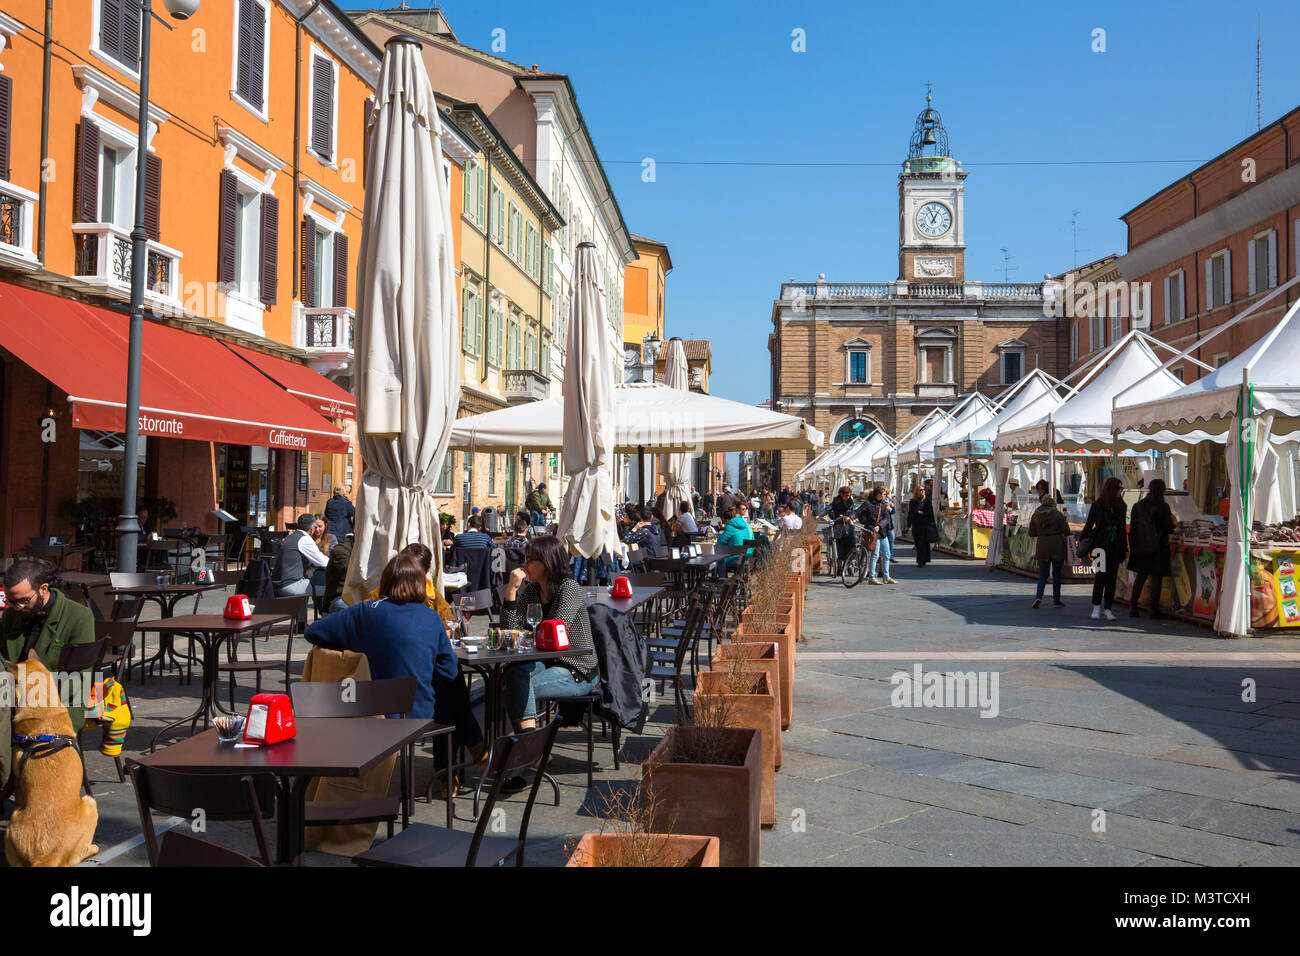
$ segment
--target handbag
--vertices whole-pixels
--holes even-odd
[[[926,531],[927,539],[930,544],[934,544],[938,543],[940,539],[939,530],[936,524],[932,523],[927,526]]]
[[[878,537],[877,532],[873,529],[868,528],[863,530],[862,537],[862,544],[868,552],[872,552],[876,550]]]

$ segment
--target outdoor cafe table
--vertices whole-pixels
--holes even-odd
[[[276,863],[299,864],[305,846],[305,800],[308,783],[315,777],[359,777],[390,755],[428,734],[450,734],[454,728],[423,719],[304,718],[296,720],[296,737],[270,746],[244,746],[220,741],[214,729],[138,758],[138,763],[151,768],[194,774],[243,774],[270,773],[277,777],[276,814]],[[408,825],[413,770],[408,768],[402,825]]]
[[[665,587],[660,585],[652,586],[634,585],[632,589],[633,593],[631,598],[616,598],[612,596],[608,587],[598,587],[586,590],[595,592],[594,596],[587,601],[588,605],[601,604],[621,612],[627,613],[654,599],[665,591]]]
[[[106,593],[116,598],[131,596],[139,597],[147,601],[153,600],[159,605],[163,619],[170,619],[174,616],[175,606],[183,597],[193,597],[205,592],[225,587],[218,584],[184,583],[186,584],[144,585],[109,589]],[[164,670],[167,663],[172,663],[182,670],[185,666],[175,652],[172,635],[162,631],[157,653],[146,660],[142,659],[139,664],[143,682],[146,666],[161,660]],[[138,622],[139,630],[157,630],[153,622]]]
[[[202,695],[199,705],[194,712],[168,724],[155,734],[149,751],[154,751],[158,739],[171,729],[189,721],[193,730],[199,718],[203,718],[205,730],[211,717],[228,712],[217,702],[216,685],[218,671],[220,646],[224,639],[255,633],[263,628],[293,619],[292,614],[256,614],[246,619],[228,619],[220,614],[203,614],[167,618],[149,623],[148,627],[170,637],[179,634],[194,638],[203,648],[202,669]]]
[[[484,645],[479,645],[480,649],[472,653],[464,645],[454,647],[462,669],[483,676],[485,693],[484,702],[485,732],[489,744],[509,731],[507,716],[505,712],[504,687],[505,668],[512,665],[554,660],[568,652],[530,650],[523,652],[504,650],[490,650]]]

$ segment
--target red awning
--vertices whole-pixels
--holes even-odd
[[[146,320],[143,335],[139,429],[141,434],[217,442],[346,454],[349,438],[213,339]],[[69,395],[75,428],[124,432],[129,319],[119,312],[0,282],[0,345]]]
[[[348,392],[312,369],[281,358],[229,343],[221,343],[256,368],[288,392],[302,401],[314,411],[330,419],[356,420],[355,398]]]

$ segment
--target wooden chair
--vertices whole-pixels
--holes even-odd
[[[276,784],[273,775],[264,773],[246,775],[226,774],[189,774],[150,768],[133,761],[128,768],[134,787],[142,829],[151,866],[162,866],[152,815],[154,810],[191,820],[196,808],[202,808],[207,822],[245,820],[251,824],[263,865],[270,866],[272,862],[264,821],[274,814]]]
[[[423,824],[413,824],[394,837],[353,858],[355,864],[364,866],[419,867],[470,867],[497,866],[513,858],[517,866],[523,867],[528,826],[542,778],[542,772],[549,761],[559,725],[557,720],[544,727],[499,738],[495,743],[486,773],[494,781],[473,833]],[[505,780],[526,771],[532,771],[534,776],[516,838],[487,836],[486,831]]]
[[[345,700],[344,683],[297,681],[289,687],[296,718],[369,718],[389,714],[406,715],[413,706],[418,684],[416,676],[382,680],[354,681],[349,686],[351,700]],[[413,808],[411,780],[413,771],[415,741],[403,748],[398,760],[401,783],[399,798],[386,797],[369,800],[329,801],[311,801],[306,804],[305,824],[309,826],[327,826],[382,822],[387,824],[387,837],[393,838],[394,825],[400,814],[405,830]]]

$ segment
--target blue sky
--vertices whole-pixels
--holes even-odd
[[[1125,250],[1122,212],[1256,130],[1255,55],[1258,13],[1263,19],[1262,120],[1267,124],[1300,103],[1284,42],[1300,33],[1300,4],[1276,2],[1240,6],[1217,3],[861,3],[489,3],[446,0],[442,8],[461,41],[488,50],[494,29],[505,29],[506,58],[569,75],[630,230],[668,243],[674,264],[667,291],[667,334],[713,340],[713,393],[750,403],[768,399],[770,311],[782,280],[888,281],[897,275],[897,175],[928,81],[966,180],[967,275],[1002,282],[1002,246],[1014,257],[1011,281],[1037,281],[1074,263],[1071,215],[1079,211],[1079,262]],[[644,157],[656,159],[656,182],[641,181]],[[807,52],[792,51],[793,30],[804,30]],[[1092,52],[1094,29],[1105,30],[1105,52]]]

